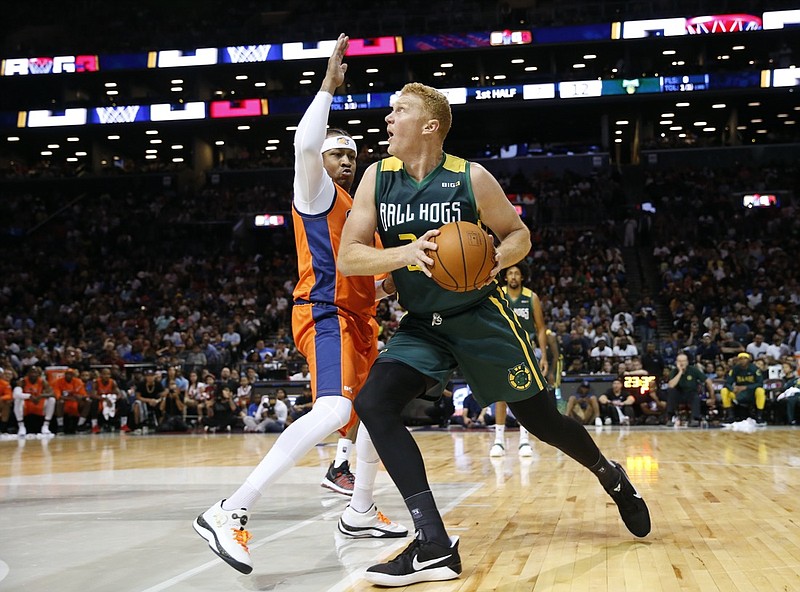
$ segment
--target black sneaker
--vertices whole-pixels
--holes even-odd
[[[617,505],[623,521],[630,532],[638,537],[645,537],[651,531],[651,523],[648,509],[644,501],[631,482],[622,466],[615,461],[608,461],[619,470],[621,475],[620,482],[614,487],[607,491]]]
[[[355,476],[351,472],[349,466],[349,462],[345,460],[337,469],[332,462],[325,476],[320,485],[333,491],[348,496],[352,496],[354,487]]]
[[[462,570],[458,547],[459,537],[450,537],[451,547],[445,547],[437,543],[415,538],[407,548],[391,561],[369,567],[365,573],[365,579],[372,584],[391,587],[405,586],[420,582],[449,580],[458,577]],[[421,536],[418,531],[417,537]]]

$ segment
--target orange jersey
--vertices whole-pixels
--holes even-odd
[[[75,376],[71,382],[67,382],[66,377],[62,377],[52,383],[51,385],[57,398],[61,397],[64,392],[85,397],[87,394],[83,381]]]
[[[26,375],[21,382],[21,386],[23,393],[27,393],[33,396],[39,396],[43,394],[45,389],[45,380],[40,376],[37,381],[31,383]],[[44,399],[42,399],[37,402],[33,402],[30,400],[26,400],[24,406],[24,413],[27,414],[44,415]]]
[[[95,382],[96,386],[96,395],[113,394],[117,393],[116,383],[113,379],[109,379],[107,383],[103,382],[102,378],[97,378]]]
[[[353,199],[342,187],[334,183],[336,194],[332,206],[326,213],[315,215],[302,215],[293,207],[292,212],[298,260],[299,280],[293,293],[294,303],[323,303],[330,304],[358,315],[375,315],[375,295],[374,278],[370,276],[345,276],[338,272],[336,263],[341,241],[342,230],[348,214],[352,207]]]
[[[13,395],[12,388],[9,382],[0,378],[0,400],[13,400]]]

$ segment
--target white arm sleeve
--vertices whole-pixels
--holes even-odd
[[[328,115],[333,96],[327,92],[319,91],[299,123],[295,136],[295,144],[294,205],[301,214],[315,215],[327,211],[331,206],[336,193],[333,181],[324,169],[320,151],[326,135]]]

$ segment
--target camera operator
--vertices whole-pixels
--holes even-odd
[[[260,404],[253,417],[249,416],[243,418],[245,425],[244,432],[250,432],[273,433],[282,432],[285,426],[288,413],[288,409],[285,403],[277,398],[275,394],[272,393],[267,395],[262,396]]]
[[[174,380],[170,380],[167,386],[166,393],[160,400],[159,407],[162,417],[162,419],[157,428],[157,432],[184,432],[188,431],[188,427],[183,418],[185,407],[183,399],[183,394]]]

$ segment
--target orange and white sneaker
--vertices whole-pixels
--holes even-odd
[[[222,508],[222,503],[226,500],[221,500],[197,517],[193,523],[194,530],[208,542],[209,546],[214,553],[235,569],[245,574],[251,573],[253,569],[249,549],[247,545],[252,536],[245,528],[248,521],[248,513],[246,509],[226,510]]]
[[[357,512],[348,504],[338,522],[338,530],[343,534],[355,538],[401,538],[407,536],[408,532],[407,528],[390,520],[378,510],[374,504],[365,512]]]

